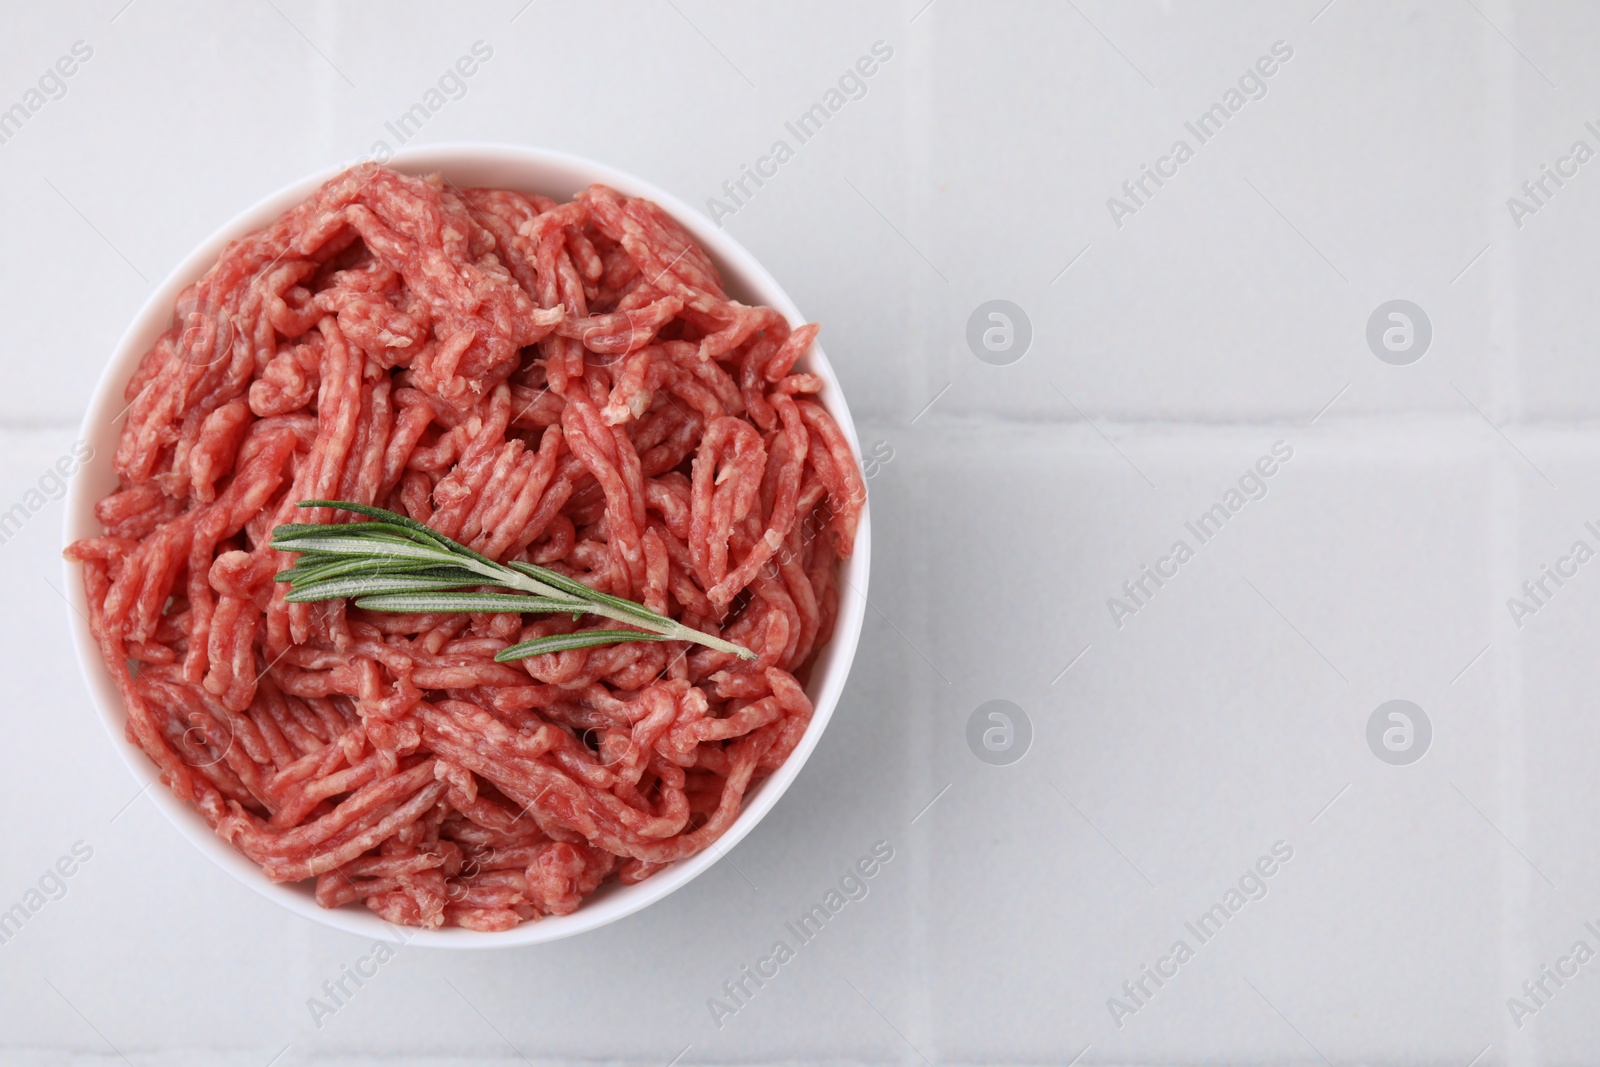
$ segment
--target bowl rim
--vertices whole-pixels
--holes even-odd
[[[79,666],[98,718],[129,771],[151,799],[184,838],[236,879],[292,912],[341,932],[385,942],[445,949],[491,949],[551,942],[592,930],[631,915],[668,896],[710,868],[754,829],[792,784],[815,749],[842,695],[864,623],[871,548],[870,507],[864,500],[853,556],[841,565],[839,607],[833,635],[816,662],[806,689],[816,709],[804,735],[785,763],[745,795],[739,816],[717,842],[630,887],[610,883],[570,915],[533,920],[503,932],[398,927],[354,904],[331,910],[318,906],[307,883],[278,884],[212,831],[199,814],[160,784],[152,761],[124,735],[126,716],[120,694],[89,631],[80,565],[63,560],[68,622]],[[454,185],[456,175],[528,172],[521,184],[501,184],[564,199],[594,181],[656,202],[697,240],[721,270],[731,294],[778,310],[795,326],[805,321],[794,302],[759,261],[732,236],[665,189],[613,166],[562,151],[498,142],[446,142],[397,151],[386,164],[407,173],[443,172]],[[258,200],[212,232],[153,289],[116,344],[91,394],[78,439],[96,449],[70,481],[63,526],[63,544],[103,533],[92,506],[116,481],[110,465],[125,408],[121,394],[138,361],[168,324],[180,291],[207,271],[230,241],[266,225],[352,164],[346,162],[298,179]],[[801,362],[826,383],[818,397],[840,426],[859,465],[861,453],[854,423],[837,377],[820,346],[815,343]],[[494,184],[463,176],[463,184]]]

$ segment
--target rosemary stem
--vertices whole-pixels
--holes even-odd
[[[350,511],[375,521],[356,523],[283,524],[274,531],[273,547],[300,555],[289,577],[295,599],[322,600],[345,595],[374,610],[403,611],[433,610],[420,605],[439,605],[444,610],[477,611],[490,601],[496,609],[512,610],[511,604],[528,611],[557,611],[600,616],[633,628],[634,637],[583,638],[588,645],[626,640],[669,639],[694,643],[750,661],[757,654],[735,643],[693,629],[630,600],[588,588],[572,578],[529,563],[500,564],[407,517],[367,505],[321,500],[299,502],[300,507],[328,507]],[[482,584],[533,595],[539,601],[516,602],[516,598],[490,595],[478,597],[448,591],[473,585],[461,572],[483,579]],[[549,638],[523,643],[518,649],[548,641],[567,647],[582,647],[567,638]],[[374,565],[368,581],[361,578],[364,559]],[[407,574],[418,584],[406,588]],[[538,654],[531,647],[521,655]],[[630,631],[602,631],[621,635]]]
[[[662,625],[602,603],[574,601],[575,609],[664,636],[669,639],[697,643],[721,652],[730,653],[743,658],[751,658],[750,651],[733,643],[673,622],[668,625]],[[569,594],[554,589],[525,574],[508,568],[496,580],[521,590],[544,596],[565,597]],[[478,573],[484,573],[483,568],[475,568]]]

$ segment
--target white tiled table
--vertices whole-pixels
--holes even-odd
[[[1600,1057],[1600,959],[1587,964],[1518,1027],[1506,1002],[1580,939],[1600,949],[1600,758],[1600,561],[1588,564],[1518,628],[1505,602],[1600,520],[1600,159],[1586,164],[1517,228],[1505,202],[1600,122],[1600,9],[1574,3],[1396,2],[981,4],[974,0],[768,8],[693,0],[610,4],[340,5],[103,0],[11,10],[0,36],[0,109],[82,40],[93,54],[0,150],[0,311],[7,330],[0,407],[0,511],[68,450],[94,378],[145,293],[198,241],[242,207],[305,173],[360,156],[478,40],[493,54],[415,140],[494,140],[548,146],[609,161],[705,205],[881,40],[894,54],[726,223],[818,321],[866,442],[893,454],[870,481],[877,538],[868,622],[845,701],[797,785],[732,858],[658,906],[598,932],[538,949],[455,956],[407,948],[318,1029],[305,1001],[370,947],[281,912],[199,858],[136,791],[94,719],[68,649],[58,584],[60,503],[48,501],[0,551],[7,698],[0,909],[18,900],[78,840],[94,855],[0,953],[0,1060],[8,1064],[677,1063],[1253,1063],[1580,1064]],[[719,1029],[706,1005],[880,839],[896,850],[864,900],[851,904]],[[1106,605],[1279,440],[1294,458],[1119,629]],[[1119,228],[1107,205],[1280,40],[1294,55]],[[1013,300],[1031,319],[1032,348],[1008,367],[980,363],[964,340],[968,315],[989,299]],[[1391,367],[1366,347],[1367,316],[1396,297],[1426,309],[1434,339],[1420,363]],[[1422,705],[1434,734],[1421,762],[1390,767],[1367,748],[1368,715],[1394,697]],[[1024,708],[1034,736],[1021,762],[989,767],[967,748],[968,715],[993,698]],[[1186,929],[1281,840],[1294,856],[1205,944]],[[1107,1004],[1182,938],[1196,951],[1118,1027]]]

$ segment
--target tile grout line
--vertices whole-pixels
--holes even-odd
[[[1523,841],[1525,774],[1522,693],[1522,645],[1516,644],[1491,660],[1494,707],[1500,709],[1494,724],[1501,742],[1494,788],[1507,830]],[[1491,361],[1488,371],[1490,390],[1485,404],[1508,424],[1521,421],[1519,355],[1516,324],[1516,255],[1506,254],[1488,257],[1485,263],[1489,310],[1488,337],[1490,349],[1503,357]],[[1486,139],[1494,148],[1485,182],[1500,189],[1515,186],[1512,164],[1517,137],[1517,60],[1499,37],[1500,31],[1484,16],[1480,40],[1489,77],[1486,89]],[[1510,850],[1497,846],[1498,885],[1501,893],[1498,972],[1507,988],[1516,988],[1517,961],[1533,958],[1537,951],[1525,917],[1535,883],[1530,869]],[[1522,494],[1513,459],[1503,459],[1488,467],[1487,496],[1491,508],[1489,561],[1502,587],[1515,587],[1518,566],[1518,532],[1522,517]],[[1485,201],[1486,226],[1491,233],[1500,216],[1490,196]],[[1519,1036],[1508,1021],[1502,1016],[1500,1038],[1510,1042]],[[1537,1046],[1511,1056],[1511,1062],[1538,1060]],[[1492,606],[1486,608],[1492,630],[1495,615]]]
[[[932,185],[913,178],[934,172],[934,118],[932,107],[938,46],[934,27],[941,21],[937,12],[905,27],[907,68],[901,78],[905,115],[905,143],[907,164],[903,172],[907,226],[911,233],[925,234],[934,215]],[[907,1039],[916,1048],[930,1046],[930,1035],[936,1034],[927,950],[934,869],[930,853],[937,838],[929,832],[923,839],[928,846],[917,849],[908,829],[906,846],[913,852],[909,892],[908,934],[911,946],[906,959],[905,983],[908,1004],[903,1020]],[[920,366],[921,374],[906,374],[907,383],[920,379],[922,397],[932,396],[939,381],[955,381],[951,347],[940,344],[931,327],[939,307],[930,285],[916,285],[912,296],[917,346],[906,355]],[[931,795],[944,780],[935,769],[935,753],[925,731],[913,731],[919,740],[908,748],[907,779],[921,782],[923,795]],[[935,708],[948,699],[924,671],[917,682],[925,707]],[[913,602],[918,620],[926,617],[927,582],[918,582]],[[921,0],[908,0],[902,16],[909,18]],[[918,353],[928,353],[930,358],[916,359]]]

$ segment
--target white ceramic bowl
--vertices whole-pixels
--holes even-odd
[[[702,873],[755,828],[798,775],[826,727],[843,690],[862,628],[870,558],[870,522],[864,507],[854,556],[844,567],[837,631],[818,659],[807,689],[816,712],[800,745],[781,768],[746,795],[741,815],[715,845],[632,886],[607,885],[571,915],[528,922],[506,932],[399,930],[357,904],[330,911],[315,904],[310,884],[284,885],[271,882],[258,867],[216,836],[201,818],[157,782],[153,763],[125,737],[123,703],[86,625],[84,590],[77,565],[66,564],[70,628],[90,694],[111,742],[158,808],[201,853],[257,892],[316,922],[368,938],[446,948],[492,948],[552,941],[605,925],[658,901]],[[735,240],[674,196],[634,176],[595,162],[553,151],[494,144],[444,144],[398,153],[389,165],[408,173],[440,172],[455,185],[512,188],[564,200],[595,181],[657,202],[690,232],[718,265],[730,295],[746,303],[773,306],[797,325],[804,321],[797,307],[769,273]],[[80,435],[94,450],[94,457],[75,477],[66,503],[65,542],[101,533],[92,506],[116,485],[111,461],[122,422],[123,388],[141,358],[167,326],[180,291],[201,276],[217,259],[227,242],[268,224],[339,171],[335,168],[292,184],[233,218],[186,258],[151,295],[120,340],[95,389]],[[827,383],[820,397],[859,455],[859,442],[837,378],[819,347],[813,347],[803,363]]]

